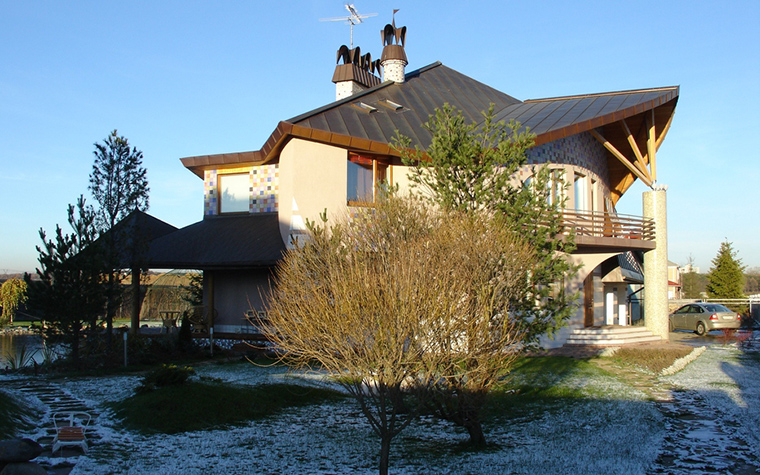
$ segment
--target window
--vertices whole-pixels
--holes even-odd
[[[380,185],[384,182],[389,182],[390,178],[388,174],[389,165],[377,159],[351,154],[349,158],[347,170],[347,200],[349,203],[374,202]]]
[[[547,202],[551,205],[557,206],[561,204],[564,198],[564,193],[563,170],[551,170],[550,178],[547,184]]]
[[[242,173],[240,174],[218,174],[218,180],[220,207],[219,212],[222,213],[248,212],[250,199],[250,173]]]
[[[586,177],[579,174],[574,174],[574,188],[575,210],[580,211],[584,211],[588,209],[587,205],[586,182]]]

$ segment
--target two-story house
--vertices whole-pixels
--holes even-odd
[[[515,119],[536,134],[536,145],[528,151],[529,164],[548,164],[566,184],[557,193],[566,193],[566,224],[576,232],[577,251],[567,257],[583,265],[578,277],[567,285],[584,296],[570,329],[628,323],[626,304],[628,283],[645,284],[649,330],[667,339],[667,246],[665,226],[665,188],[656,184],[656,152],[669,130],[679,93],[678,86],[527,100],[519,100],[437,62],[406,72],[405,29],[389,25],[383,31],[383,52],[378,62],[344,46],[338,51],[335,73],[336,100],[322,107],[280,122],[260,149],[239,153],[224,153],[183,158],[181,163],[204,182],[203,220],[153,241],[151,267],[203,269],[206,307],[213,309],[216,334],[240,332],[246,311],[264,309],[274,267],[290,243],[304,231],[306,219],[317,220],[321,211],[336,216],[360,199],[373,196],[376,184],[385,180],[403,190],[409,189],[407,170],[389,144],[397,129],[423,150],[431,141],[430,133],[421,126],[445,102],[455,107],[470,121],[481,122],[481,113],[494,103],[497,120]],[[619,216],[614,207],[637,179],[654,189],[644,194],[644,216]],[[527,166],[517,178],[527,180],[531,172]],[[564,343],[569,333],[560,332],[557,342]]]

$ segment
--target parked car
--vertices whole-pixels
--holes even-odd
[[[721,329],[739,329],[741,325],[741,316],[722,305],[707,303],[693,303],[682,306],[669,316],[670,326],[670,330],[681,329],[694,331],[699,335],[703,335],[709,331]]]

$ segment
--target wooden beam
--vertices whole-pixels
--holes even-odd
[[[655,122],[654,109],[652,109],[649,114],[645,115],[648,127],[647,132],[647,152],[652,173],[653,180],[656,181],[656,135]]]
[[[634,163],[643,174],[651,181],[652,179],[646,167],[646,163],[636,141],[627,124],[624,118],[621,122],[625,133],[626,133],[628,141],[634,153],[636,160]]]
[[[669,116],[668,120],[665,125],[656,141],[656,149],[658,150],[669,130],[670,126],[671,126],[674,115],[674,109]]]
[[[645,184],[650,187],[652,186],[652,180],[648,178],[619,151],[613,145],[594,129],[590,129],[590,133],[608,150],[636,176]]]

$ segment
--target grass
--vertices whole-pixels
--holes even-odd
[[[531,411],[536,404],[541,404],[546,409],[558,407],[569,399],[579,400],[589,397],[589,389],[562,384],[562,381],[571,377],[587,375],[594,376],[604,372],[587,361],[564,357],[522,357],[517,360],[510,374],[509,380],[495,388],[489,395],[483,415],[484,419],[505,417],[510,418],[523,416]]]
[[[31,416],[31,411],[25,406],[15,400],[5,392],[0,391],[0,441],[14,437],[19,430],[30,428],[24,421],[24,418]]]
[[[694,349],[689,347],[675,347],[673,348],[622,348],[609,358],[613,362],[621,366],[626,366],[633,367],[657,374],[661,373],[665,369],[672,365],[674,361],[689,354]]]
[[[242,424],[252,420],[264,418],[291,407],[319,404],[325,402],[338,400],[346,397],[336,391],[319,388],[311,388],[289,384],[276,384],[247,387],[211,382],[197,382],[193,381],[182,385],[161,387],[153,391],[134,395],[126,400],[112,404],[118,418],[122,419],[127,427],[146,433],[162,433],[171,434],[190,431],[205,430],[230,425]]]

